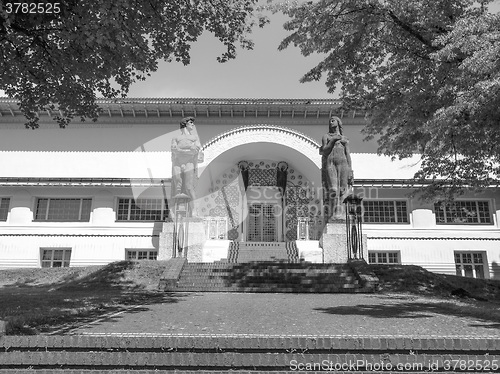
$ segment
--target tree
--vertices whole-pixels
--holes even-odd
[[[50,110],[57,112],[55,118],[63,128],[75,117],[96,119],[100,110],[95,101],[98,94],[108,99],[126,95],[131,84],[136,80],[142,80],[157,68],[157,61],[161,59],[169,61],[176,60],[186,64],[190,62],[190,46],[206,30],[214,34],[225,46],[226,50],[218,59],[221,63],[236,56],[236,44],[251,50],[253,43],[247,36],[257,22],[261,27],[267,22],[266,18],[254,16],[255,0],[153,0],[143,1],[121,0],[52,0],[42,4],[32,1],[23,3],[5,2],[0,8],[0,88],[9,96],[19,100],[20,108],[28,120],[26,126],[33,129],[38,127],[37,111]]]
[[[327,75],[327,85],[330,93],[340,85],[345,108],[363,108],[371,114],[365,130],[368,139],[378,137],[379,153],[402,159],[417,154],[421,154],[421,167],[414,179],[432,183],[423,190],[425,198],[450,198],[470,188],[478,190],[498,181],[500,170],[500,15],[489,13],[487,6],[490,1],[448,0],[429,1],[425,0],[321,0],[279,8],[292,18],[284,27],[292,33],[280,44],[280,50],[294,43],[305,56],[315,52],[327,54],[324,60],[304,75],[302,81],[318,80],[323,74]]]

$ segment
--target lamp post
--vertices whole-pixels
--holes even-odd
[[[362,222],[362,198],[355,195],[350,195],[345,199],[346,211],[346,222],[347,240],[348,260],[363,260]]]

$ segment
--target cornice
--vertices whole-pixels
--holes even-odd
[[[140,178],[32,178],[0,177],[0,187],[82,187],[162,187],[171,182],[171,178],[158,179]]]
[[[345,111],[341,109],[342,103],[339,99],[252,99],[182,98],[125,98],[121,99],[98,99],[97,103],[102,111],[100,117],[142,119],[167,118],[181,118],[186,116],[227,119],[236,118],[287,118],[312,119],[327,118],[332,115],[336,115],[342,118],[364,118],[367,114],[363,111]],[[15,118],[23,117],[16,100],[9,98],[0,98],[0,122],[6,122]],[[41,122],[50,121],[59,112],[46,110],[38,113]]]

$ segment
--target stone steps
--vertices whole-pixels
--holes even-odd
[[[346,264],[318,264],[304,263],[255,262],[251,263],[185,263],[176,285],[170,282],[171,287],[164,287],[165,291],[224,292],[282,292],[307,293],[311,292],[322,293],[351,292],[368,292],[365,288],[361,287],[359,279],[351,268]]]
[[[134,372],[149,373],[228,372],[269,373],[302,371],[315,372],[332,370],[357,373],[378,371],[405,372],[458,372],[461,364],[466,372],[480,371],[476,365],[489,365],[489,372],[499,371],[492,366],[500,364],[500,340],[494,337],[482,337],[338,336],[207,335],[104,334],[84,335],[52,336],[0,336],[0,373],[34,372],[39,373],[127,373]],[[473,365],[472,369],[465,370],[467,365]]]
[[[298,248],[295,241],[291,241],[287,242],[231,242],[228,251],[228,262],[235,263],[239,263],[263,261],[283,261],[293,263],[299,262]]]

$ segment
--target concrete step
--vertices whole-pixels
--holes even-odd
[[[0,336],[0,373],[36,372],[41,373],[75,373],[102,372],[113,373],[148,372],[163,373],[213,372],[266,373],[306,371],[310,372],[331,371],[355,373],[381,371],[422,373],[427,372],[470,372],[479,371],[496,372],[500,363],[500,340],[494,337],[468,337],[368,336],[232,335],[170,335],[148,334],[91,334],[62,336]]]
[[[315,292],[321,293],[328,292],[373,292],[377,290],[378,280],[367,267],[365,263],[335,264],[316,264],[304,262],[295,263],[283,262],[222,263],[187,263],[186,258],[176,258],[168,261],[159,285],[159,289],[171,292],[179,291],[208,292],[282,292],[306,293]]]
[[[295,241],[288,242],[232,242],[228,250],[228,262],[233,263],[244,263],[256,261],[285,261],[291,263],[299,262],[298,248]]]
[[[228,291],[253,292],[351,292],[361,288],[358,279],[351,268],[344,264],[326,264],[258,262],[253,263],[211,264],[199,263],[189,263],[184,266],[176,287],[167,289],[171,291],[211,291],[215,292]]]

